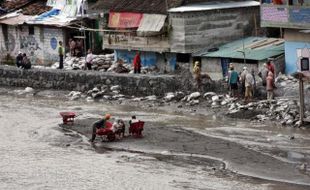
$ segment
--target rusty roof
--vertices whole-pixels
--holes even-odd
[[[15,0],[13,1],[4,1],[1,6],[3,8],[9,11],[19,9],[24,6],[34,1],[35,0]]]
[[[131,12],[146,13],[163,14],[167,14],[168,10],[168,9],[178,7],[184,5],[199,3],[208,2],[213,2],[217,0],[130,0],[132,1],[124,0],[98,0],[97,2],[89,6],[90,11],[93,12],[103,12],[111,10],[109,11],[122,12]],[[224,1],[232,1],[230,0],[221,0]],[[232,0],[235,1],[242,1],[240,0]]]
[[[25,15],[38,15],[50,10],[53,7],[46,6],[46,4],[47,0],[16,0],[12,1],[4,1],[1,6],[1,7],[9,12],[11,12],[17,10],[22,9],[22,13]]]
[[[170,8],[179,6],[183,4],[184,0],[134,0],[130,1],[126,0],[101,0],[99,1],[98,1],[89,8],[92,10],[96,10],[100,11],[109,10],[117,12],[130,12],[149,13],[166,14],[168,9]]]
[[[47,0],[40,0],[42,1],[38,1],[28,6],[27,6],[22,9],[22,13],[25,15],[39,15],[52,9],[52,7],[48,6],[46,6],[46,4]]]

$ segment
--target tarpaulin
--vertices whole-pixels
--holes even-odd
[[[159,32],[163,27],[165,23],[166,17],[167,17],[166,15],[154,14],[143,14],[143,19],[142,19],[138,29],[137,31],[140,32]]]
[[[143,14],[141,13],[128,13],[124,12],[120,13],[114,12],[110,12],[109,15],[109,27],[112,28],[138,28],[140,24]]]

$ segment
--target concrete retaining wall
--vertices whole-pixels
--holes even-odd
[[[121,85],[121,93],[128,95],[163,95],[164,93],[179,90],[186,90],[187,88],[180,84],[182,83],[173,76],[160,76],[142,75],[126,74],[104,73],[92,71],[75,71],[53,70],[38,70],[40,69],[22,70],[14,67],[6,66],[0,66],[0,85],[5,86],[27,87],[28,86],[38,89],[38,88],[45,89],[55,89],[70,90],[85,91],[99,86],[108,85],[108,86],[117,85]]]
[[[74,90],[84,92],[97,87],[119,85],[121,89],[121,93],[127,95],[134,95],[139,96],[154,95],[161,96],[168,92],[183,91],[183,92],[196,91],[196,90],[191,80],[191,74],[171,75],[147,75],[107,73],[92,71],[70,70],[71,71],[59,70],[36,69],[24,70],[10,66],[0,65],[0,86],[31,87],[38,89]],[[222,92],[227,90],[224,84],[220,82],[208,82],[204,84],[203,91],[209,91]]]

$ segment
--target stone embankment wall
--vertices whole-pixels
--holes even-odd
[[[192,85],[181,75],[148,75],[105,73],[93,71],[58,70],[46,69],[36,69],[24,70],[13,67],[0,65],[0,85],[5,86],[26,87],[28,86],[37,89],[52,89],[67,90],[86,91],[96,87],[119,85],[122,94],[129,95],[143,96],[148,95],[156,95],[161,96],[168,92],[181,91],[185,92],[194,90]],[[209,90],[215,89],[215,84],[211,83],[204,86]],[[186,80],[186,85],[184,82]]]

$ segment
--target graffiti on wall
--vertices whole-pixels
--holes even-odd
[[[27,54],[27,55],[30,59],[32,63],[40,64],[42,62],[38,59],[38,55],[42,49],[41,49],[39,44],[35,38],[34,36],[30,35],[28,36],[20,36],[20,49],[22,52]]]
[[[34,36],[28,35],[30,36],[21,36],[20,39],[20,49],[27,50],[27,52],[28,52],[32,55],[34,55],[36,50],[41,50],[40,46],[39,48],[39,44],[36,40]]]
[[[14,51],[16,46],[15,41],[16,43],[15,38],[12,34],[8,34],[8,38],[6,42],[5,40],[5,43],[6,51],[11,52],[13,52]]]
[[[3,41],[0,48],[1,52],[13,52],[15,50],[16,46],[15,42],[16,43],[15,37],[11,34],[8,34],[8,35],[7,39],[3,39]]]

